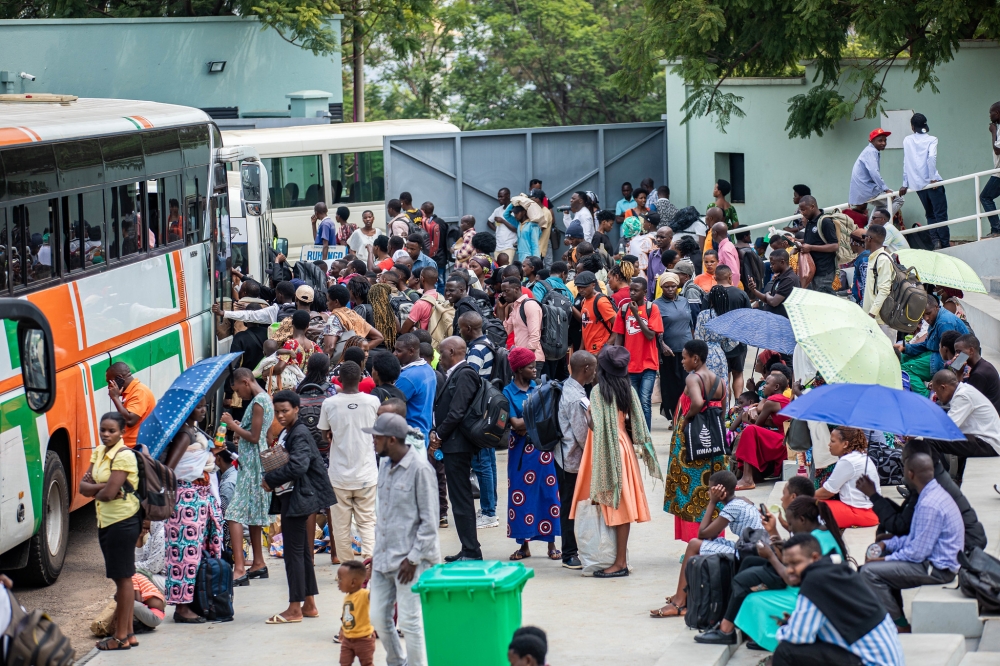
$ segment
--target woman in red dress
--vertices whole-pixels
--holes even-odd
[[[763,391],[764,399],[756,407],[744,412],[742,418],[745,425],[738,439],[734,452],[735,459],[743,463],[743,472],[736,489],[741,491],[755,488],[753,473],[754,468],[762,473],[773,470],[775,464],[780,466],[787,456],[784,440],[784,422],[790,419],[778,413],[791,401],[783,393],[788,387],[787,377],[779,373],[771,373],[766,379]]]

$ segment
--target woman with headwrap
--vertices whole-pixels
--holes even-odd
[[[624,347],[608,345],[598,355],[597,386],[591,393],[590,413],[593,424],[585,445],[573,498],[571,518],[575,518],[575,508],[579,502],[587,500],[599,504],[605,524],[615,528],[617,543],[616,559],[612,565],[593,574],[598,578],[628,577],[627,548],[631,523],[650,521],[650,515],[639,465],[640,457],[651,477],[658,479],[662,477],[640,401],[628,378],[629,353]]]
[[[373,311],[374,327],[383,334],[385,348],[393,351],[398,331],[398,320],[391,305],[391,288],[388,284],[378,283],[371,286],[368,292],[368,299]]]
[[[491,307],[494,298],[491,283],[491,278],[493,274],[493,264],[491,258],[485,255],[480,254],[474,256],[470,261],[470,269],[479,283],[474,284],[470,284],[470,288],[474,288],[487,293],[491,301]]]
[[[529,349],[515,346],[510,349],[507,357],[514,378],[502,391],[509,402],[512,431],[510,438],[507,469],[508,473],[508,536],[517,540],[521,547],[510,556],[510,560],[521,560],[531,556],[529,545],[530,540],[547,542],[549,560],[561,560],[561,551],[555,548],[554,538],[560,535],[560,503],[553,453],[540,451],[528,437],[523,416],[523,408],[526,398],[536,387],[535,354]]]

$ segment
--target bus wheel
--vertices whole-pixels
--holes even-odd
[[[42,497],[42,518],[39,530],[31,539],[27,566],[18,573],[18,578],[28,584],[41,585],[51,585],[56,581],[62,569],[68,547],[69,527],[69,495],[67,478],[59,456],[54,451],[49,451],[46,456]]]

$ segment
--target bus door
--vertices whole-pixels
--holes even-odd
[[[268,195],[268,175],[265,167],[258,160],[243,160],[240,165],[242,207],[245,212],[249,243],[249,247],[253,248],[250,252],[250,274],[266,285],[272,268],[274,255],[271,240],[273,235],[270,214],[270,203],[267,199]]]

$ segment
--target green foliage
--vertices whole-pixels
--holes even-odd
[[[676,71],[692,89],[683,107],[689,117],[714,114],[721,128],[741,113],[736,96],[718,91],[720,82],[735,76],[780,76],[799,69],[801,60],[811,60],[817,68],[812,91],[791,98],[787,127],[790,137],[805,137],[831,129],[836,122],[849,117],[877,118],[885,102],[884,79],[889,67],[901,61],[916,74],[915,88],[937,91],[935,67],[952,59],[960,39],[1000,37],[1000,4],[992,0],[886,0],[876,3],[859,0],[643,0],[646,19],[618,32],[622,66],[614,78],[621,91],[648,90],[661,57],[679,62]]]

